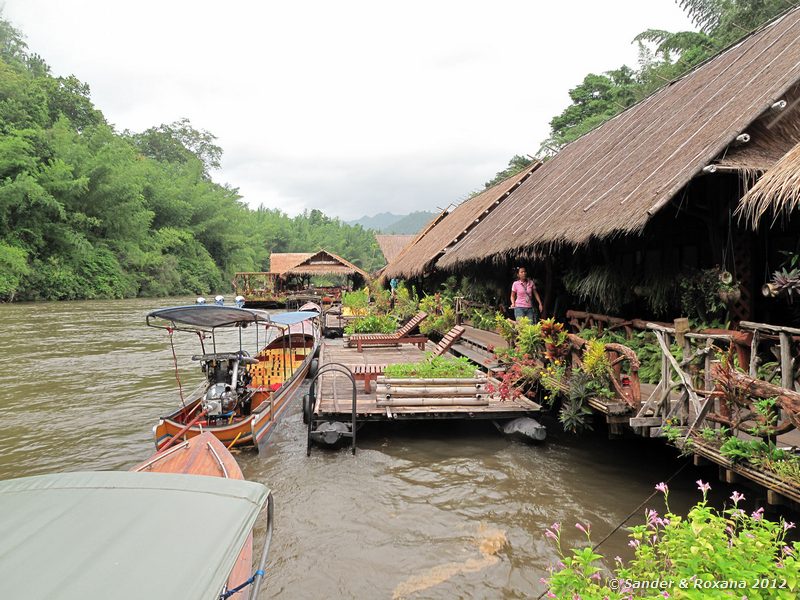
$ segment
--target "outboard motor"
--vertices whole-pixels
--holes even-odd
[[[241,308],[244,306],[245,302],[245,298],[241,295],[237,295],[234,300],[236,307]]]
[[[253,378],[241,362],[257,362],[253,359],[235,354],[209,356],[203,363],[202,367],[210,384],[201,402],[203,410],[207,413],[209,421],[230,416],[237,409],[237,404],[241,404],[243,414],[249,413],[249,397],[247,387]]]
[[[214,300],[216,305],[221,306],[225,305],[224,304],[224,297],[221,295],[217,295]]]
[[[196,304],[199,305],[205,305],[206,303],[206,299],[203,297],[198,297],[196,300]]]
[[[232,390],[230,385],[225,383],[216,383],[208,389],[202,403],[202,407],[206,412],[209,418],[220,417],[231,412],[235,409],[238,399],[238,395]]]

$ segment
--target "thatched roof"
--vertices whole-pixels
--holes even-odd
[[[800,78],[800,10],[795,8],[564,148],[537,171],[509,198],[436,264],[449,269],[464,261],[480,260],[489,256],[567,244],[582,245],[593,239],[641,231],[653,215],[660,211],[696,175],[723,152],[749,125],[780,99]]]
[[[536,162],[515,175],[463,202],[459,205],[405,249],[403,253],[388,265],[383,273],[383,277],[409,277],[424,274],[428,268],[454,244],[494,210],[535,171],[543,164]]]
[[[271,273],[282,274],[286,272],[293,267],[313,256],[313,253],[276,253],[272,252],[270,256],[270,266],[269,270]]]
[[[290,275],[358,275],[365,280],[369,279],[369,275],[364,271],[342,257],[325,250],[320,250],[315,253],[272,253],[270,257],[270,270],[283,276]]]
[[[376,234],[375,238],[387,263],[391,262],[409,243],[415,239],[416,234],[398,235],[400,234],[386,235]]]
[[[783,215],[787,215],[800,208],[800,143],[793,148],[750,189],[741,200],[737,212],[741,215],[755,228],[763,216],[770,214],[774,220]]]
[[[800,141],[800,86],[795,85],[782,96],[787,104],[786,110],[769,110],[749,125],[744,134],[750,137],[747,143],[733,143],[713,163],[723,168],[734,169],[759,175],[773,166]]]

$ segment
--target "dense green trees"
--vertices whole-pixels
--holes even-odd
[[[43,59],[29,52],[21,36],[9,23],[0,19],[0,299],[55,299],[106,298],[224,291],[234,270],[263,270],[271,251],[313,251],[323,247],[346,257],[368,271],[383,264],[374,236],[360,227],[348,226],[315,210],[293,218],[273,209],[250,210],[241,202],[237,190],[211,181],[210,172],[219,166],[222,152],[211,133],[196,129],[185,119],[151,128],[141,133],[115,132],[90,100],[89,87],[74,77],[53,77]]]
[[[626,66],[601,74],[588,74],[583,81],[569,92],[572,104],[551,120],[551,135],[542,145],[541,153],[545,156],[554,154],[564,146],[655,91],[781,13],[800,4],[800,0],[676,0],[700,31],[672,32],[651,29],[641,33],[633,41],[639,45],[640,58],[637,71]]]

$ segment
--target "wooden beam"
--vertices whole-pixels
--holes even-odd
[[[790,390],[794,390],[794,374],[792,357],[791,352],[791,345],[792,341],[789,333],[782,331],[779,333],[780,343],[781,381],[782,387]]]

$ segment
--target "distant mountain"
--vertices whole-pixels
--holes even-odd
[[[351,225],[360,225],[364,228],[387,234],[414,234],[418,232],[434,217],[435,213],[424,211],[419,211],[404,215],[397,215],[389,212],[381,213],[371,216],[365,216],[347,223]]]

